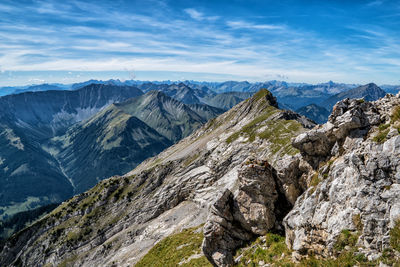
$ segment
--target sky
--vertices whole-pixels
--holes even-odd
[[[215,0],[211,1],[174,0],[106,1],[75,0],[63,1],[41,0],[36,1],[0,0],[0,86],[9,86],[46,83],[72,83],[91,79],[184,80],[214,81],[237,80],[259,81],[276,80],[316,83],[330,80],[347,83],[357,83],[400,84],[400,1],[371,0],[359,1],[328,0],[324,1]]]

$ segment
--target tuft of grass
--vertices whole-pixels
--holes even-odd
[[[382,143],[386,141],[386,138],[389,132],[389,129],[385,129],[387,130],[379,130],[379,133],[372,139],[377,143]]]
[[[317,172],[315,172],[311,179],[310,183],[309,188],[311,188],[310,190],[310,194],[313,194],[315,192],[316,188],[321,181],[320,176],[319,178],[319,173]]]
[[[396,221],[394,228],[390,230],[390,244],[394,250],[400,252],[400,219]]]
[[[394,108],[392,113],[390,123],[386,124],[381,124],[378,128],[378,134],[372,140],[378,143],[382,143],[386,141],[387,137],[388,134],[390,130],[389,128],[391,125],[395,125],[395,127],[398,131],[399,135],[400,133],[400,127],[396,126],[399,121],[400,123],[400,106],[398,106]]]
[[[334,247],[337,251],[341,251],[347,246],[351,247],[355,247],[359,237],[359,233],[357,232],[351,232],[350,230],[344,229],[346,230],[342,230],[334,246]]]
[[[205,267],[212,266],[207,260],[204,255],[198,258],[193,259],[189,261],[188,258],[193,255],[201,254],[201,246],[203,238],[203,233],[196,231],[203,226],[187,229],[167,237],[155,245],[135,266],[137,267],[152,266],[156,267],[171,266],[178,266],[187,267],[191,266],[198,267],[203,266]]]
[[[397,121],[400,121],[400,106],[396,106],[398,107],[395,107],[392,113],[391,118],[391,123],[393,123]]]
[[[352,221],[358,231],[362,231],[364,226],[363,225],[361,219],[361,215],[359,214],[354,214],[352,217]]]

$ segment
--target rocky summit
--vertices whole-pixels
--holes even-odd
[[[1,245],[0,266],[212,266],[360,266],[397,265],[400,257],[400,95],[388,95],[374,102],[368,102],[362,99],[344,99],[335,105],[327,123],[319,125],[292,111],[280,110],[275,97],[268,90],[261,90],[254,95],[208,123],[184,139],[152,158],[145,161],[126,175],[112,177],[100,182],[93,188],[68,200],[40,220],[14,235]]]

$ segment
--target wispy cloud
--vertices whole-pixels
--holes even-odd
[[[234,29],[248,29],[267,30],[281,30],[285,29],[285,27],[281,25],[261,24],[256,24],[244,21],[228,21],[227,24],[230,27]]]
[[[204,13],[201,12],[193,8],[188,8],[183,10],[187,13],[192,19],[200,21],[206,20],[210,21],[214,21],[220,18],[219,16],[205,16]]]
[[[3,71],[64,71],[66,75],[70,71],[89,71],[108,72],[117,71],[129,73],[134,69],[138,79],[145,72],[159,74],[163,72],[174,77],[173,73],[197,73],[199,77],[225,77],[250,80],[287,79],[295,81],[320,82],[326,80],[357,82],[368,81],[371,77],[393,81],[400,59],[400,33],[395,19],[374,17],[374,21],[360,17],[349,9],[350,16],[345,18],[346,11],[343,6],[331,6],[329,18],[319,14],[325,14],[327,9],[309,6],[310,12],[303,8],[304,4],[293,7],[297,11],[291,13],[290,9],[282,9],[280,5],[250,6],[234,2],[223,9],[215,3],[204,6],[187,2],[183,5],[172,6],[172,2],[155,0],[137,1],[86,1],[76,0],[65,2],[42,0],[26,4],[5,0],[0,5],[0,63]],[[378,12],[380,16],[394,15],[394,12]],[[66,80],[78,79],[74,74]],[[81,79],[88,76],[79,73]],[[375,10],[365,8],[367,13]],[[377,10],[382,6],[376,5]]]
[[[385,3],[384,2],[383,0],[375,0],[377,1],[372,1],[367,3],[367,7],[374,7],[379,6]]]

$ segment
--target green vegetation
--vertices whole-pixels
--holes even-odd
[[[18,231],[29,225],[31,223],[38,219],[45,214],[56,208],[59,204],[52,204],[41,207],[28,211],[24,211],[16,214],[3,221],[0,220],[0,239],[7,238],[10,234]]]
[[[301,128],[300,123],[292,120],[272,120],[270,119],[272,115],[280,111],[273,106],[268,106],[260,115],[246,125],[242,127],[242,129],[228,137],[226,141],[229,144],[235,141],[241,136],[246,137],[248,142],[253,142],[257,137],[261,139],[267,140],[271,143],[271,147],[272,155],[282,151],[282,154],[288,154],[293,155],[299,152],[298,150],[291,146],[291,139],[296,136]],[[257,93],[256,95],[253,97],[257,97]]]
[[[378,131],[377,135],[372,140],[378,143],[382,143],[386,141],[387,137],[388,134],[390,130],[389,126],[394,126],[397,130],[400,135],[400,106],[398,106],[394,108],[392,113],[390,123],[386,124],[382,124],[378,127]]]
[[[290,266],[291,262],[292,262],[290,257],[291,253],[286,246],[284,237],[279,235],[273,234],[268,234],[264,237],[260,237],[246,247],[237,251],[235,258],[242,254],[239,263],[235,266],[258,266],[260,261],[267,263],[273,264],[277,266]]]
[[[352,221],[358,231],[362,231],[364,226],[363,225],[361,220],[361,216],[360,214],[356,214],[352,216]]]
[[[212,266],[201,252],[201,245],[203,238],[203,233],[199,231],[201,227],[186,229],[179,233],[174,234],[164,239],[155,245],[135,266],[138,267],[150,266],[157,267],[178,266],[187,267],[191,266],[195,267]],[[192,256],[197,255],[196,258]]]
[[[317,172],[312,176],[309,187],[311,188],[310,190],[310,194],[314,193],[318,184],[322,181],[321,180],[319,177],[319,173]]]
[[[268,106],[266,110],[262,114],[246,125],[238,132],[235,133],[230,136],[226,141],[228,144],[231,143],[236,140],[239,136],[243,135],[247,135],[249,139],[250,142],[254,141],[257,133],[257,129],[259,128],[260,124],[270,118],[270,116],[277,112],[278,112],[278,110],[272,106]]]
[[[385,141],[390,129],[388,129],[390,126],[390,124],[383,124],[378,127],[378,134],[373,138],[373,142],[374,141],[378,143],[383,143]]]
[[[269,96],[273,97],[272,96],[272,94],[269,90],[265,89],[261,89],[251,98],[255,101],[257,101],[264,97]]]
[[[391,122],[395,122],[400,121],[400,106],[396,106],[398,107],[395,107],[391,116]]]
[[[270,233],[263,237],[259,237],[244,248],[239,249],[234,258],[241,256],[239,263],[234,266],[259,266],[259,262],[263,262],[272,266],[299,267],[326,267],[324,266],[334,267],[373,266],[378,266],[380,262],[392,266],[400,267],[400,263],[395,262],[393,255],[393,251],[389,250],[385,250],[380,258],[374,261],[368,261],[366,257],[362,254],[357,252],[356,241],[355,237],[359,238],[356,233],[351,233],[350,231],[344,230],[339,237],[337,246],[340,250],[337,258],[321,258],[314,255],[310,255],[296,263],[292,259],[291,252],[286,246],[284,237],[282,236]],[[344,249],[346,246],[347,250]]]
[[[195,151],[192,155],[188,156],[183,163],[185,167],[189,166],[192,163],[199,158],[200,154],[199,151]]]
[[[393,249],[398,250],[396,251],[400,252],[400,219],[398,220],[397,220],[393,229],[391,229],[390,234],[390,243]]]
[[[342,251],[346,246],[353,247],[355,246],[357,242],[359,237],[359,233],[357,232],[352,232],[349,230],[345,229],[344,231],[343,229],[338,238],[334,247],[338,251]]]

